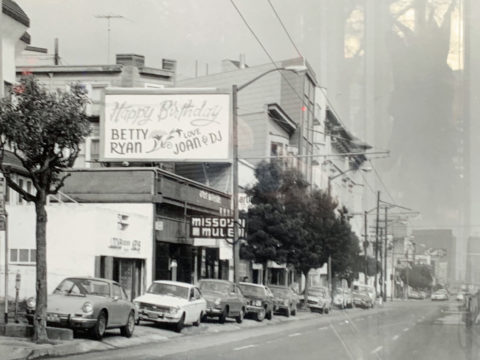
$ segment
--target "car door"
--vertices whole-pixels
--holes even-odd
[[[204,298],[202,297],[200,292],[198,288],[194,287],[193,289],[194,293],[193,304],[194,302],[194,309],[193,322],[198,320],[200,316],[201,313],[206,311],[206,302]]]
[[[123,300],[124,295],[122,289],[120,285],[115,283],[111,283],[112,288],[109,311],[108,324],[110,326],[115,326],[124,325],[127,320],[128,312],[126,315],[126,306],[124,298]]]
[[[228,303],[230,311],[230,314],[238,314],[240,310],[239,302],[237,298],[236,288],[235,284],[231,284],[229,288],[229,291],[227,299],[228,299]]]

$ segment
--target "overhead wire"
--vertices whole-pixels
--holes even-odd
[[[297,52],[299,56],[303,58],[303,56],[289,32],[283,22],[275,8],[271,1],[272,0],[268,0],[268,2],[274,13],[279,22],[290,41],[293,46]]]

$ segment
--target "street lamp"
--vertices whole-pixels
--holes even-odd
[[[232,133],[232,143],[233,149],[232,153],[233,161],[232,173],[233,179],[233,205],[234,227],[233,251],[234,269],[234,281],[238,284],[239,247],[238,245],[239,231],[239,217],[238,194],[238,183],[239,179],[238,172],[238,98],[238,92],[242,90],[256,81],[268,74],[277,71],[291,71],[296,73],[306,71],[307,67],[303,65],[295,65],[297,66],[278,67],[268,70],[249,81],[239,86],[235,84],[232,85]]]

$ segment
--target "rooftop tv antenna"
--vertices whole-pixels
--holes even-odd
[[[124,16],[111,14],[107,14],[103,15],[97,15],[94,17],[107,20],[107,64],[109,63],[110,59],[110,34],[111,30],[110,23],[111,19],[124,19]]]

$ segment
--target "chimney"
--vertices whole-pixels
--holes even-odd
[[[116,57],[116,64],[120,65],[133,66],[139,68],[144,67],[145,63],[145,58],[143,55],[131,54],[117,54]]]
[[[246,67],[246,65],[245,54],[240,54],[239,63],[239,68],[241,69],[245,69]]]
[[[176,60],[168,59],[162,59],[162,69],[164,70],[171,71],[175,73],[176,72],[177,62]]]

